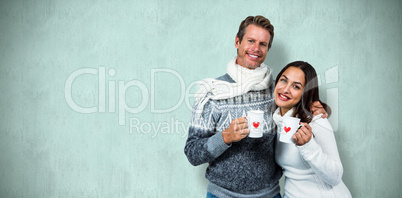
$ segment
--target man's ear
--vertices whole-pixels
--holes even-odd
[[[238,49],[240,45],[240,40],[238,36],[236,34],[235,41],[235,47]]]

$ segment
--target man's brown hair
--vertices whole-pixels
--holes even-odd
[[[274,27],[268,19],[260,15],[256,15],[258,16],[249,16],[244,20],[241,23],[239,27],[239,32],[238,30],[237,37],[238,37],[240,42],[242,42],[243,37],[245,34],[247,27],[251,24],[261,27],[269,31],[270,35],[270,40],[268,44],[268,50],[271,47],[274,35]]]

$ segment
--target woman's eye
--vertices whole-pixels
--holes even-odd
[[[286,79],[280,79],[280,81],[286,83],[287,82]]]
[[[295,85],[294,84],[294,88],[300,90],[301,88],[299,86]]]

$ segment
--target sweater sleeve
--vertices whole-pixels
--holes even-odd
[[[204,105],[202,113],[197,115],[196,110],[199,104],[199,101],[196,101],[193,107],[191,121],[190,121],[188,138],[185,146],[184,151],[190,163],[195,166],[212,161],[221,155],[225,151],[231,146],[224,143],[222,133],[221,131],[217,132],[216,129],[216,123],[219,118],[219,110],[214,101],[210,100]]]
[[[343,172],[343,168],[340,159],[338,151],[334,134],[331,126],[327,119],[318,119],[310,124],[313,130],[315,137],[313,138],[307,143],[301,146],[298,146],[300,153],[307,162],[308,162],[312,169],[319,178],[330,185],[334,186],[341,182]]]

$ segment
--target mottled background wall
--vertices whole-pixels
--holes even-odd
[[[398,197],[402,193],[400,115],[401,103],[402,1],[304,1],[274,1],[258,0],[245,3],[226,1],[54,1],[0,1],[0,113],[0,197],[205,197],[207,180],[203,177],[206,165],[194,167],[189,164],[183,152],[190,112],[186,102],[190,93],[194,93],[194,82],[203,78],[219,76],[226,72],[226,63],[236,55],[234,40],[239,23],[247,16],[260,14],[268,17],[275,26],[275,40],[265,62],[274,69],[274,75],[289,62],[301,59],[311,63],[320,75],[321,95],[333,107],[334,113],[330,120],[334,126],[344,170],[343,180],[355,197]]]

